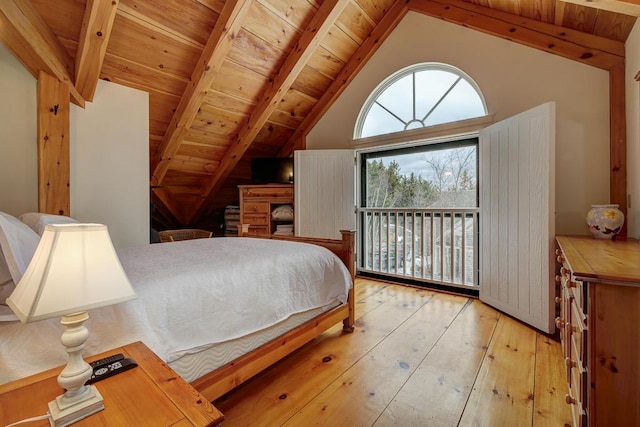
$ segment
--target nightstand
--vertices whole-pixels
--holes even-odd
[[[220,423],[224,417],[218,410],[140,341],[85,359],[89,362],[118,353],[134,359],[139,366],[95,383],[104,400],[105,409],[72,425],[77,427],[88,426],[214,426]],[[0,427],[23,419],[46,414],[48,409],[47,403],[62,393],[57,381],[57,376],[63,367],[60,367],[0,386]],[[49,426],[48,419],[35,423],[29,423],[29,426]]]

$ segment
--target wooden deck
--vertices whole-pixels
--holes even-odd
[[[563,401],[567,390],[560,346],[558,342],[474,299],[362,279],[356,279],[356,331],[343,336],[341,323],[275,365],[214,403],[225,415],[224,426],[425,426],[562,426],[571,424],[570,407]]]

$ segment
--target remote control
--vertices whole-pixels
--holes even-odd
[[[95,370],[98,368],[120,360],[125,359],[124,358],[123,354],[119,353],[114,355],[103,358],[89,363],[90,366]]]
[[[109,363],[111,364],[101,366],[95,369],[91,377],[85,384],[88,385],[117,374],[138,366],[134,360],[130,358],[123,358],[123,359]]]

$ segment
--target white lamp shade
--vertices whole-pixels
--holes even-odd
[[[32,259],[16,288],[7,300],[8,304],[22,322],[30,322],[84,311],[137,298],[118,258],[105,225],[97,224],[58,224],[47,225]]]

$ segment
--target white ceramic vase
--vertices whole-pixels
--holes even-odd
[[[603,239],[611,239],[620,232],[621,229],[624,222],[624,214],[618,209],[619,205],[615,204],[610,204],[606,205],[592,205],[591,208],[586,217],[586,221],[590,231],[594,238]]]

